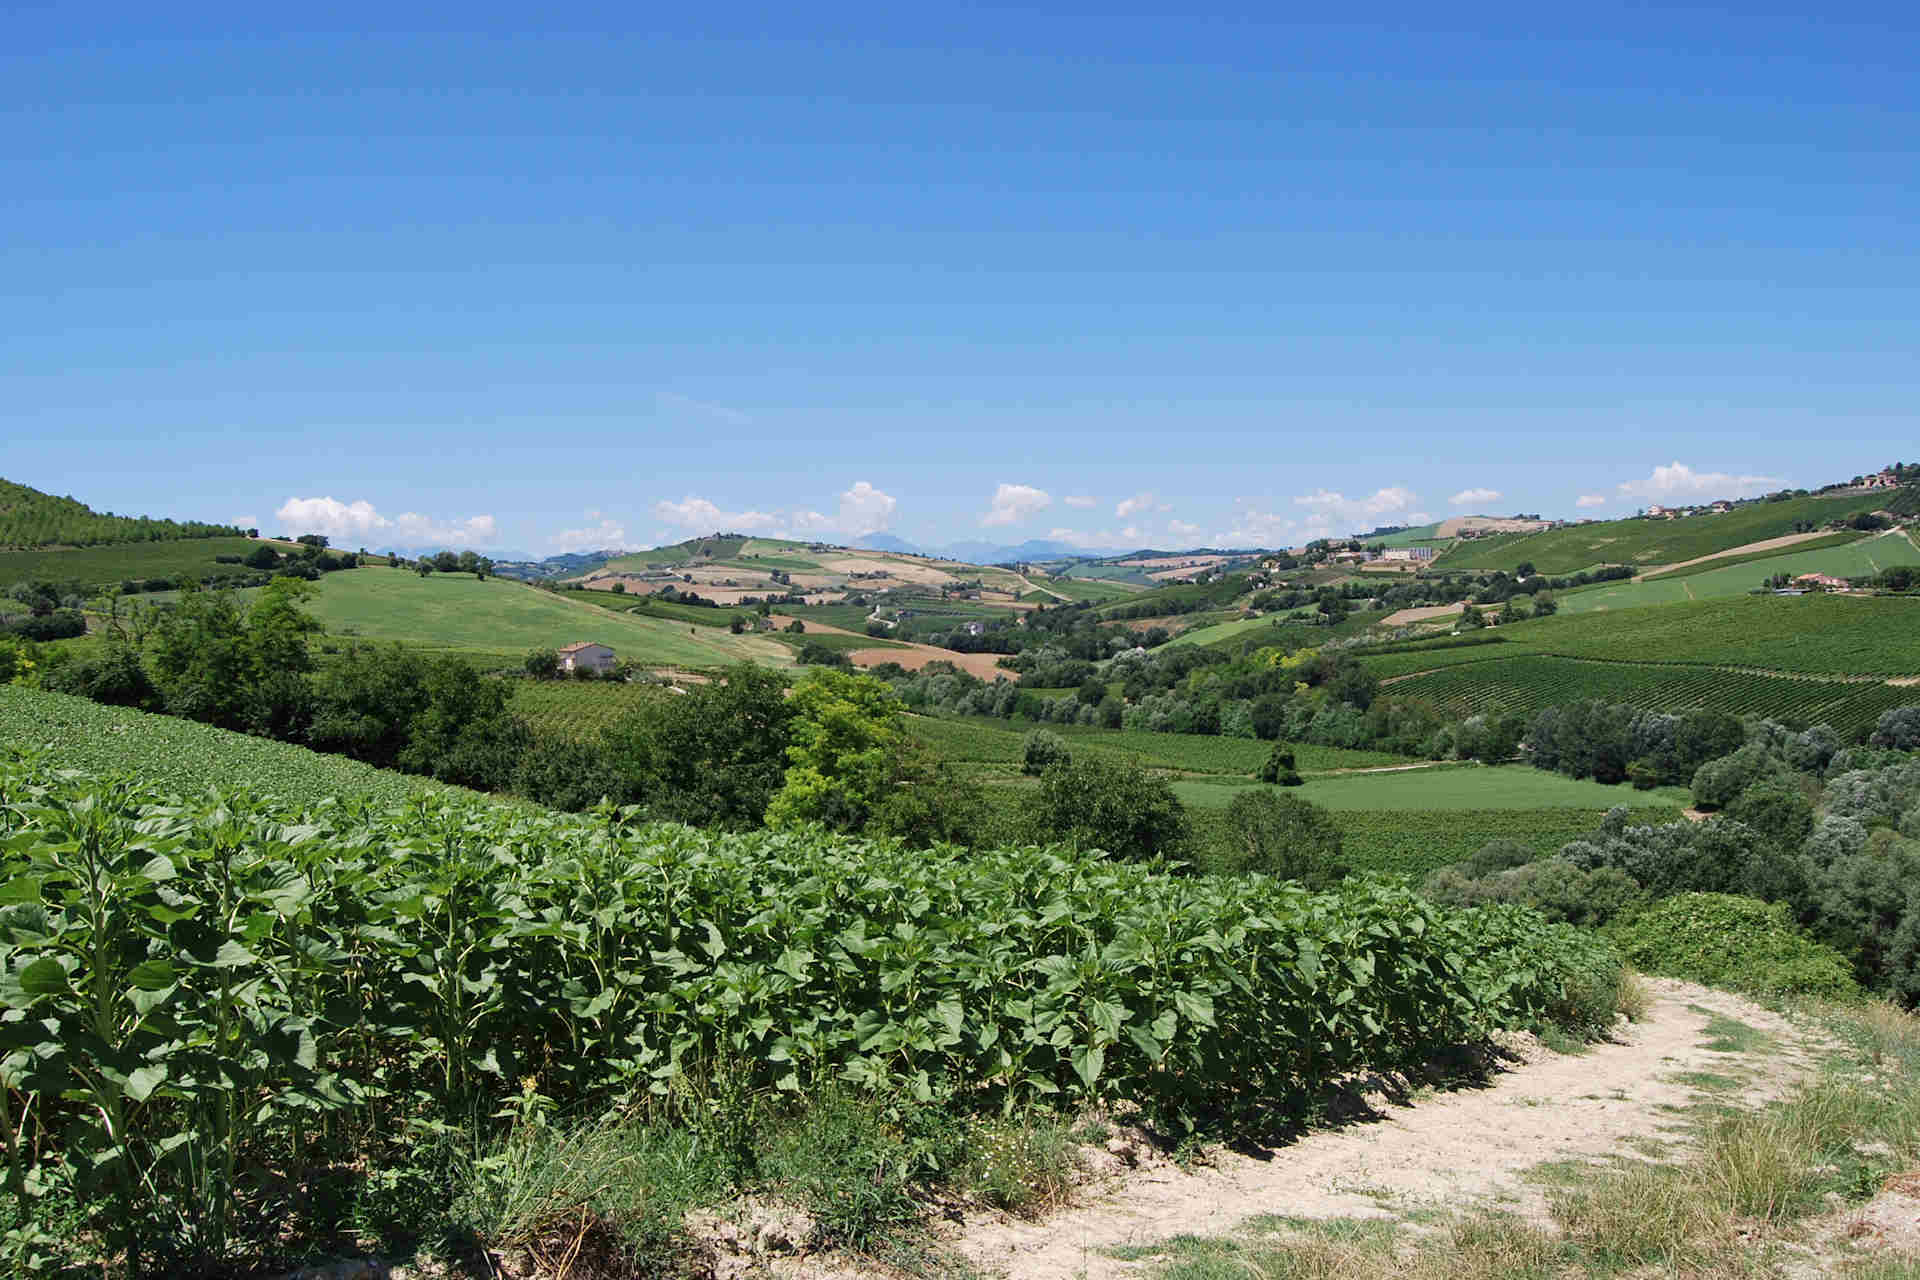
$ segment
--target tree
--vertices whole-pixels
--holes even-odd
[[[264,544],[254,548],[246,557],[243,562],[246,567],[263,571],[273,569],[279,564],[280,555],[270,546]]]
[[[745,630],[745,624],[743,620],[740,616],[736,615],[729,619],[728,629],[730,633],[736,635],[742,634]]]
[[[1483,629],[1486,625],[1486,621],[1480,610],[1476,605],[1468,604],[1464,610],[1459,625],[1460,630],[1472,630]]]
[[[786,754],[789,762],[780,791],[769,801],[766,822],[775,829],[817,823],[846,832],[862,828],[873,806],[889,792],[905,735],[899,720],[900,703],[889,686],[873,678],[826,668],[812,668],[795,684],[790,700],[794,712]]]
[[[1533,598],[1533,614],[1537,617],[1549,617],[1557,613],[1558,605],[1555,597],[1550,591],[1542,591],[1535,594]]]
[[[556,678],[559,672],[559,654],[553,649],[536,649],[528,653],[523,663],[524,669],[528,675],[538,680],[550,680]]]
[[[1247,790],[1236,796],[1226,810],[1227,845],[1210,869],[1226,873],[1262,873],[1299,881],[1311,889],[1322,889],[1344,878],[1348,871],[1341,860],[1343,836],[1328,812],[1295,796],[1264,790]]]
[[[623,772],[625,793],[661,819],[740,830],[761,826],[769,803],[784,781],[795,706],[785,695],[787,680],[777,672],[745,663],[728,668],[715,680],[678,694],[660,696],[615,722],[602,736],[602,750]]]
[[[1265,783],[1291,787],[1302,785],[1303,781],[1296,768],[1295,753],[1289,745],[1283,742],[1276,742],[1265,761],[1256,773],[1258,780]]]
[[[612,585],[611,590],[612,594],[621,595],[625,595],[627,590],[625,582],[617,582]]]
[[[1099,849],[1126,860],[1179,857],[1187,850],[1191,831],[1183,808],[1166,781],[1151,777],[1133,761],[1112,762],[1090,757],[1049,768],[1030,801],[1027,815],[1031,831],[1039,838],[1084,849]]]
[[[1525,580],[1536,576],[1536,568],[1532,561],[1523,561],[1515,568],[1515,578]]]
[[[464,660],[442,657],[424,670],[425,703],[406,724],[406,745],[398,754],[396,762],[405,771],[431,776],[445,782],[487,790],[504,790],[532,740],[527,726],[507,709],[508,687],[499,681],[485,680]]]
[[[796,618],[791,620],[784,629],[785,633],[797,635],[804,634],[806,630],[805,623],[800,619]]]
[[[183,590],[175,607],[154,634],[149,652],[149,666],[168,713],[230,728],[240,724],[240,710],[254,670],[245,618],[233,593],[226,591],[210,592],[191,587]]]

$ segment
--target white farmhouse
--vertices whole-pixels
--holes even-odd
[[[589,669],[602,674],[612,671],[614,667],[614,651],[608,646],[592,642],[577,642],[558,649],[560,671],[571,672],[580,669]]]

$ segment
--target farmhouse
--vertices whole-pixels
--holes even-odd
[[[1424,562],[1434,559],[1434,548],[1421,546],[1386,548],[1381,558],[1387,561],[1405,561]]]
[[[1850,585],[1847,580],[1822,573],[1808,573],[1795,576],[1792,582],[1803,587],[1816,587],[1831,590],[1847,590]]]
[[[565,646],[558,650],[560,670],[570,672],[588,668],[598,673],[612,672],[614,665],[614,651],[606,645],[583,641]]]

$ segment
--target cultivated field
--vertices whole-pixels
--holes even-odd
[[[462,789],[260,737],[228,732],[192,721],[98,704],[78,697],[0,684],[0,746],[47,754],[59,767],[136,778],[143,784],[195,795],[214,789],[237,788],[302,806],[357,798],[385,806],[416,795],[449,794],[485,799]]]
[[[1559,599],[1562,613],[1575,614],[1697,600],[1719,599],[1750,594],[1769,576],[1819,573],[1841,578],[1869,576],[1898,565],[1920,565],[1920,550],[1899,530],[1881,535],[1810,550],[1792,550],[1750,558],[1740,555],[1732,563],[1716,567],[1711,561],[1680,574],[1652,576],[1642,581],[1607,585],[1565,593]]]

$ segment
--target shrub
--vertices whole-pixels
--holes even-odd
[[[79,659],[56,666],[47,671],[42,683],[48,690],[81,696],[102,704],[151,709],[159,705],[159,694],[136,653],[125,645],[111,644],[96,657]]]
[[[551,680],[559,674],[559,655],[554,649],[536,649],[528,653],[523,663],[524,671],[534,679]]]
[[[1340,830],[1326,810],[1298,798],[1265,790],[1247,790],[1234,797],[1226,810],[1224,846],[1211,851],[1203,861],[1207,870],[1227,874],[1255,872],[1298,881],[1316,890],[1337,882],[1349,872],[1341,860],[1342,840]]]
[[[1536,860],[1539,856],[1532,847],[1520,841],[1509,838],[1497,838],[1488,842],[1457,866],[1460,871],[1470,877],[1482,877],[1525,865]]]
[[[971,847],[982,842],[991,822],[991,806],[981,785],[944,767],[930,777],[900,784],[873,808],[866,829],[870,834],[895,837],[910,847],[925,848],[941,843]]]
[[[1783,904],[1768,904],[1749,898],[1713,893],[1685,893],[1659,902],[1617,925],[1609,932],[1628,963],[1647,972],[1767,995],[1794,994],[1845,998],[1859,993],[1844,955],[1798,930]]]
[[[1728,755],[1701,764],[1692,778],[1692,795],[1696,806],[1706,810],[1720,809],[1731,803],[1743,792],[1763,778],[1785,773],[1785,764],[1762,743],[1752,743]]]
[[[1023,741],[1022,756],[1022,773],[1031,776],[1041,776],[1047,769],[1059,764],[1071,763],[1071,754],[1067,745],[1056,733],[1043,729],[1037,729],[1028,733]]]

